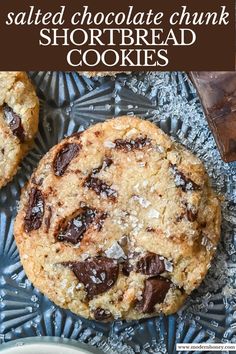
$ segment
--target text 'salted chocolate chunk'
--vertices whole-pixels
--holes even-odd
[[[208,123],[212,131],[221,154],[222,159],[226,162],[231,162],[236,160],[236,72],[191,72],[190,75],[198,91],[200,97],[207,117]]]

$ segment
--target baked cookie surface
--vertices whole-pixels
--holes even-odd
[[[0,188],[10,181],[17,171],[20,162],[29,148],[31,142],[37,131],[38,123],[39,102],[34,89],[26,73],[22,72],[0,72]]]
[[[133,117],[119,117],[93,126],[82,133],[74,135],[63,140],[45,155],[22,193],[19,212],[16,219],[14,232],[22,263],[29,278],[37,288],[58,305],[86,318],[107,321],[117,318],[130,319],[137,319],[154,316],[160,313],[169,314],[177,311],[183,303],[188,294],[198,287],[206,274],[220,236],[220,203],[209,184],[209,179],[200,160],[180,145],[175,143],[152,123]]]

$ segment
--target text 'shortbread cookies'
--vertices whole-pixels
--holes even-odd
[[[39,103],[34,89],[26,73],[22,72],[0,72],[0,188],[10,181],[17,171],[20,162],[27,151],[32,140],[37,131],[38,125],[38,119]]]
[[[177,311],[183,303],[187,295],[197,288],[206,274],[220,235],[220,208],[219,201],[209,185],[209,179],[201,161],[190,152],[174,142],[152,123],[133,117],[120,117],[93,126],[81,134],[76,134],[63,140],[45,155],[22,194],[20,208],[15,225],[15,236],[24,268],[29,278],[35,286],[57,304],[87,318],[106,321],[116,318],[135,319],[153,316],[159,313],[169,314]]]

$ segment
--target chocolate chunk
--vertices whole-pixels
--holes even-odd
[[[102,170],[105,170],[112,165],[113,161],[113,160],[108,157],[104,157],[106,158],[104,159],[102,164],[98,167],[92,170],[91,176],[95,176],[97,174]]]
[[[117,139],[114,142],[115,145],[115,149],[120,150],[127,152],[134,150],[140,150],[144,148],[146,146],[150,146],[151,144],[151,140],[145,136],[146,137],[141,137],[134,139],[129,140]]]
[[[102,167],[102,166],[97,167],[99,168],[95,168],[93,169],[91,174],[89,175],[91,176],[95,176],[96,175],[101,171]]]
[[[219,149],[222,159],[226,162],[236,161],[236,72],[192,72],[190,75],[197,89],[206,114],[207,119]]]
[[[78,155],[81,148],[81,145],[80,145],[76,143],[67,143],[63,145],[63,146],[60,150],[56,155],[53,162],[53,166],[54,172],[56,176],[63,176],[68,166],[73,159]]]
[[[146,228],[147,233],[148,232],[155,232],[155,229],[149,226]]]
[[[59,233],[56,237],[58,241],[64,241],[72,243],[72,244],[76,244],[81,241],[86,231],[87,231],[91,224],[95,225],[100,232],[101,227],[102,229],[102,224],[107,215],[104,213],[100,214],[94,209],[89,208],[85,206],[85,207],[82,208],[82,213],[77,216],[68,222],[66,226],[61,229]]]
[[[186,211],[181,213],[181,215],[178,215],[176,218],[176,222],[180,222],[185,218],[187,217],[188,221],[193,222],[197,220],[198,214],[199,213],[195,212],[191,209],[190,208],[187,204],[185,204],[186,210]]]
[[[122,262],[121,267],[122,272],[125,276],[129,276],[130,272],[134,270],[137,270],[135,264],[138,257],[140,257],[140,253],[139,252],[131,251],[133,252],[129,251],[127,253],[127,258]]]
[[[93,221],[96,215],[93,209],[85,209],[82,214],[79,215],[75,218],[68,222],[68,223],[65,228],[60,231],[57,237],[58,241],[64,241],[69,242],[73,244],[76,244],[81,241],[85,233],[90,225]]]
[[[106,169],[112,165],[113,164],[113,160],[111,158],[107,157],[106,156],[103,162],[102,168],[105,169]]]
[[[139,259],[136,265],[136,270],[141,273],[147,275],[155,276],[160,274],[164,272],[165,270],[165,266],[164,259],[160,259],[160,256],[154,253],[148,252],[146,255]]]
[[[90,174],[86,179],[84,185],[86,187],[92,190],[98,195],[102,195],[109,199],[113,201],[115,201],[117,197],[117,192],[102,180],[96,177],[94,177]]]
[[[101,308],[97,308],[94,312],[94,316],[95,320],[100,321],[102,321],[107,320],[112,318],[112,316],[109,310],[105,310]]]
[[[99,195],[103,194],[106,197],[114,201],[115,200],[117,196],[117,192],[113,189],[107,184],[96,176],[101,170],[106,170],[113,162],[111,158],[105,157],[104,161],[103,161],[102,165],[97,168],[93,169],[91,174],[87,177],[84,183],[84,186],[95,191],[96,194]]]
[[[90,299],[97,295],[109,290],[116,282],[118,277],[119,268],[118,264],[114,261],[106,257],[93,257],[95,258],[90,258],[83,262],[75,262],[70,265],[74,273],[81,283],[83,283],[87,292],[88,299]]]
[[[31,179],[32,184],[36,185],[37,186],[42,186],[44,179],[45,178],[41,178],[37,180],[36,179],[34,175],[33,176]]]
[[[197,213],[194,213],[191,209],[187,208],[187,219],[191,222],[192,222],[196,221],[197,217]]]
[[[192,222],[196,221],[198,216],[198,212],[193,209],[193,207],[186,202],[183,203],[185,210],[182,214],[177,217],[177,222],[182,220],[182,219],[187,217],[188,221]]]
[[[171,163],[171,170],[174,176],[176,186],[181,188],[184,192],[191,191],[199,190],[200,188],[198,185],[189,178],[185,176],[182,172],[177,169],[176,165],[172,165]]]
[[[166,295],[170,288],[171,282],[166,279],[160,277],[156,277],[154,278],[146,279],[143,294],[143,299],[137,303],[137,309],[142,312],[145,313],[150,313],[154,311],[154,307],[155,305],[163,302],[166,296]]]
[[[95,220],[94,224],[97,230],[99,231],[101,230],[105,219],[107,218],[108,214],[109,213],[104,213],[106,212],[99,214],[97,218]]]
[[[46,218],[45,216],[45,221],[46,229],[47,233],[50,227],[51,220],[52,214],[52,208],[49,206],[47,206],[48,214]]]
[[[133,266],[129,263],[129,260],[124,260],[126,261],[122,262],[121,266],[122,272],[125,276],[129,276],[130,272],[133,270]]]
[[[22,125],[21,119],[13,110],[13,109],[6,104],[4,104],[3,108],[4,114],[4,118],[12,131],[13,134],[22,142],[24,142],[25,138],[24,129]]]
[[[31,191],[29,199],[28,208],[24,219],[24,223],[25,231],[29,232],[33,230],[39,229],[41,226],[44,213],[44,199],[42,193],[39,189],[35,188],[34,187]]]
[[[94,134],[97,138],[98,137],[101,135],[101,132],[99,131],[95,131]]]

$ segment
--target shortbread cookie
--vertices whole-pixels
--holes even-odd
[[[58,305],[86,318],[107,321],[118,318],[127,319],[137,319],[153,316],[161,313],[168,314],[176,312],[183,303],[187,295],[197,288],[206,274],[220,236],[220,206],[219,201],[210,186],[208,177],[201,161],[190,152],[174,142],[152,123],[137,118],[125,116],[94,125],[84,132],[67,138],[50,150],[43,158],[22,194],[19,213],[15,225],[15,236],[24,268],[29,278],[37,288]]]
[[[34,89],[26,73],[22,72],[0,72],[0,188],[10,181],[17,171],[20,162],[28,149],[37,130],[38,124],[38,117],[39,103]]]

